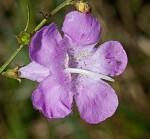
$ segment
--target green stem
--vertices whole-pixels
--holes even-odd
[[[24,45],[20,45],[19,47],[10,57],[4,64],[0,69],[0,75],[10,63],[17,55],[21,50],[22,49]]]
[[[52,16],[56,13],[61,9],[67,5],[72,4],[73,0],[67,0],[62,3],[49,14],[49,16]],[[46,23],[48,19],[43,19],[39,24],[34,30],[34,32],[36,32]]]
[[[22,49],[24,45],[20,45],[19,47],[10,57],[4,64],[0,69],[0,75],[2,73],[11,62],[17,55],[21,50]],[[53,10],[49,15],[53,15],[59,11],[61,9],[67,5],[74,3],[73,2],[73,0],[67,0],[65,1]],[[34,32],[36,32],[46,23],[48,19],[44,19],[39,23],[40,24],[36,26],[34,30]]]
[[[26,26],[24,30],[26,32],[28,28],[30,20],[30,12],[29,5],[27,5],[27,9],[28,13]]]

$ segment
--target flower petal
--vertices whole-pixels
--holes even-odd
[[[96,19],[89,14],[81,13],[82,12],[73,11],[66,15],[62,30],[65,34],[65,37],[69,38],[70,40],[73,44],[78,44],[83,46],[81,47],[84,47],[90,45],[96,44],[99,40],[100,37],[101,27],[97,19]]]
[[[29,63],[28,65],[23,67],[19,69],[19,74],[21,75],[18,75],[22,78],[30,79],[31,80],[40,82],[46,77],[49,75],[50,75],[50,73],[49,69],[33,61],[34,62]]]
[[[90,67],[92,71],[99,72],[103,74],[111,76],[115,76],[120,75],[125,69],[127,64],[128,58],[127,60],[127,55],[123,47],[120,43],[121,42],[115,41],[110,41],[103,43],[96,51],[94,55],[90,58],[93,60],[93,65],[92,63]]]
[[[105,82],[101,80],[98,81],[90,79],[84,76],[80,76],[78,80],[78,84],[77,90],[78,94],[76,94],[75,98],[78,109],[82,118],[87,122],[92,124],[96,124],[102,121],[103,121],[114,114],[118,105],[118,100],[117,95],[116,95],[114,90]]]
[[[49,24],[51,25],[47,26],[44,27],[35,34],[31,42],[30,47],[30,56],[33,61],[35,61],[40,64],[44,66],[49,67],[55,63],[57,63],[55,59],[57,57],[59,57],[58,49],[60,53],[61,52],[62,46],[61,47],[60,43],[62,40],[62,38],[55,24]]]
[[[55,72],[53,76],[53,74],[49,76],[41,82],[39,86],[34,92],[32,96],[32,99],[33,105],[35,108],[40,110],[46,117],[51,118],[62,118],[71,113],[71,106],[73,99],[73,95],[70,91],[70,78],[66,73],[62,73],[59,75],[55,75]]]

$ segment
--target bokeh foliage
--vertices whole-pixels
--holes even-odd
[[[34,110],[31,101],[31,94],[38,84],[28,80],[23,80],[21,84],[14,80],[0,76],[0,139],[76,139],[146,139],[150,138],[150,26],[150,3],[146,0],[93,0],[89,1],[92,7],[92,13],[100,22],[103,28],[100,43],[102,43],[108,40],[117,40],[121,42],[127,52],[129,60],[129,63],[124,73],[120,76],[115,78],[116,82],[111,84],[118,94],[120,104],[114,116],[99,124],[95,125],[86,124],[80,117],[75,106],[72,114],[64,119],[50,120],[46,119],[40,112]],[[18,33],[24,29],[27,18],[26,4],[29,4],[31,15],[29,28],[29,32],[41,21],[43,17],[39,12],[48,13],[63,1],[61,0],[27,0],[29,1],[21,0],[0,0],[0,66],[4,63],[14,50],[18,47],[15,37]],[[28,47],[25,47],[17,57],[10,65],[10,67],[15,67],[17,63],[21,66],[25,65],[29,62]],[[49,22],[55,22],[58,26],[60,30],[65,16],[65,14],[74,9],[71,5],[62,10],[50,19]]]

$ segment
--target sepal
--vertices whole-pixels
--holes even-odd
[[[19,72],[18,71],[20,67],[18,66],[17,66],[13,69],[8,69],[4,72],[2,72],[2,75],[10,78],[15,79],[19,81],[19,83],[21,83],[21,79],[19,77]]]

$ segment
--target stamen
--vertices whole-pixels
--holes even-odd
[[[66,68],[67,72],[73,73],[77,73],[89,76],[94,77],[94,79],[102,79],[107,80],[113,82],[114,82],[114,78],[113,80],[111,77],[98,73],[86,70],[82,69],[72,68]]]

